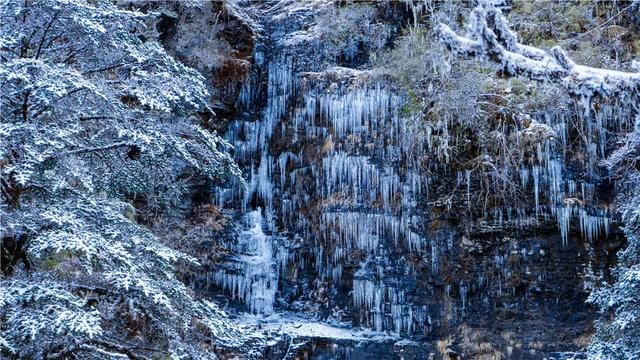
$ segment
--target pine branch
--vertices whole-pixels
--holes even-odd
[[[61,158],[65,156],[77,154],[82,154],[96,152],[100,152],[112,150],[124,147],[131,147],[136,146],[127,141],[123,141],[121,142],[113,143],[108,145],[86,148],[81,148],[62,152],[55,154],[50,155],[45,158],[41,161],[44,162],[54,159]]]
[[[99,152],[111,150],[123,147],[130,147],[134,145],[127,141],[120,142],[107,145],[95,147],[87,148],[83,148],[72,150],[62,153],[58,156],[62,156],[76,154],[81,154],[93,152]]]

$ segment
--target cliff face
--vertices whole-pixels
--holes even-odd
[[[220,300],[241,321],[257,321],[244,313],[256,314],[266,337],[274,340],[263,352],[265,358],[443,358],[530,359],[579,357],[592,331],[595,309],[585,303],[594,278],[606,275],[623,240],[607,209],[613,188],[602,171],[593,168],[573,150],[572,110],[544,109],[524,118],[513,117],[514,127],[495,126],[531,144],[522,157],[527,160],[514,167],[515,185],[477,169],[492,166],[493,162],[469,150],[466,169],[435,154],[442,150],[442,129],[433,130],[433,142],[420,125],[431,110],[411,107],[415,94],[390,74],[375,70],[370,55],[396,47],[400,34],[414,25],[414,17],[422,10],[397,3],[337,5],[333,3],[263,2],[239,6],[227,3],[212,3],[196,9],[173,8],[162,30],[166,46],[177,58],[202,71],[208,77],[218,118],[209,121],[233,144],[236,159],[246,171],[246,185],[228,182],[209,191],[217,207],[231,220],[221,233],[208,266],[192,279],[202,295]],[[518,197],[492,201],[498,188],[486,187],[488,183],[518,188]],[[590,129],[602,129],[603,118],[577,118]],[[450,127],[451,138],[471,142],[472,134]],[[604,153],[609,145],[587,140]],[[487,101],[500,105],[496,95]],[[300,326],[282,328],[291,321]]]

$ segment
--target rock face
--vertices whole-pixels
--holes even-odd
[[[230,2],[205,2],[191,5],[179,2],[156,3],[152,2],[146,6],[162,10],[161,20],[158,25],[161,41],[170,54],[187,65],[200,71],[209,81],[209,90],[211,94],[211,107],[222,120],[236,112],[235,105],[242,83],[247,80],[251,67],[255,42],[255,25],[250,22],[250,18],[237,13],[238,9]]]
[[[167,18],[165,45],[180,58],[210,77],[216,112],[226,120],[225,137],[235,147],[235,158],[246,170],[246,187],[232,182],[212,190],[216,205],[239,220],[222,243],[229,251],[194,280],[203,295],[227,300],[229,312],[302,317],[357,331],[366,329],[385,336],[366,339],[332,339],[330,335],[293,336],[264,350],[264,358],[434,358],[531,359],[580,357],[570,352],[582,349],[592,331],[595,310],[584,303],[594,276],[604,274],[623,239],[606,211],[570,203],[566,199],[603,198],[611,188],[600,178],[585,179],[584,174],[570,168],[560,149],[542,141],[532,162],[521,166],[519,177],[529,201],[525,206],[498,206],[471,211],[468,199],[480,190],[467,172],[421,161],[434,149],[414,131],[415,114],[405,110],[409,95],[386,76],[369,69],[368,52],[391,44],[401,28],[413,21],[413,13],[401,4],[365,6],[353,13],[369,20],[342,43],[331,43],[326,22],[339,8],[332,2],[266,2],[222,9],[225,3],[212,3],[199,10],[176,10],[176,16]],[[565,120],[548,117],[527,127],[531,137],[542,131],[564,132]],[[467,195],[453,199],[447,195],[456,191]],[[200,39],[216,39],[207,45]]]

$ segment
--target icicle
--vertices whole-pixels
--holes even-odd
[[[431,241],[431,260],[432,274],[437,274],[439,266],[438,253],[438,249],[437,244],[433,241]]]
[[[471,209],[470,194],[470,185],[471,179],[470,181],[471,175],[471,171],[469,170],[465,170],[466,186],[467,202],[469,210]]]
[[[605,236],[608,236],[609,228],[610,217],[604,210],[600,210],[596,211],[596,214],[589,214],[586,209],[580,209],[578,213],[581,231],[582,235],[587,241],[591,242],[597,238],[601,232],[605,232]]]
[[[460,284],[460,294],[461,298],[462,308],[463,312],[466,308],[467,300],[467,286],[464,284]]]
[[[421,251],[425,240],[411,229],[411,222],[413,218],[406,216],[396,217],[384,214],[378,214],[347,212],[327,212],[321,215],[321,228],[326,229],[324,237],[333,243],[342,244],[348,249],[355,248],[366,251],[370,253],[378,252],[381,239],[386,238],[392,239],[395,244],[398,244],[400,239],[404,239],[405,243],[410,251]]]
[[[540,203],[540,168],[537,166],[533,166],[532,170],[533,174],[534,190],[535,203],[535,207],[536,215],[538,214]]]
[[[402,291],[398,292],[394,287],[387,287],[384,283],[376,282],[370,280],[355,278],[353,284],[353,303],[355,309],[364,309],[366,315],[365,319],[367,324],[372,327],[377,331],[382,331],[390,328],[397,333],[406,332],[412,332],[414,319],[413,310],[411,306],[406,304],[405,294]],[[385,303],[388,303],[389,314],[385,314]]]
[[[566,246],[569,232],[570,220],[572,216],[578,216],[581,234],[587,241],[591,242],[596,239],[603,231],[607,237],[608,236],[610,223],[611,219],[606,210],[596,210],[595,214],[591,214],[584,208],[579,208],[571,204],[566,204],[556,209],[557,220],[561,231],[563,246]]]
[[[527,189],[527,185],[529,181],[529,176],[530,172],[529,169],[525,168],[521,168],[520,171],[520,176],[522,184],[523,190],[525,190]]]
[[[558,208],[556,212],[558,225],[560,229],[563,248],[567,245],[568,241],[569,228],[570,224],[570,220],[572,211],[570,206],[565,205]]]

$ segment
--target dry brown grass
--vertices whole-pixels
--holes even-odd
[[[480,329],[474,329],[462,324],[459,328],[462,340],[460,345],[466,357],[481,360],[498,360],[505,359],[504,353],[497,348],[494,343],[484,331]]]
[[[573,341],[574,345],[575,345],[581,348],[585,348],[589,345],[592,334],[583,334],[578,337]]]
[[[437,343],[437,348],[443,359],[447,359],[447,348],[452,344],[452,340],[450,336],[448,338],[440,340]]]

